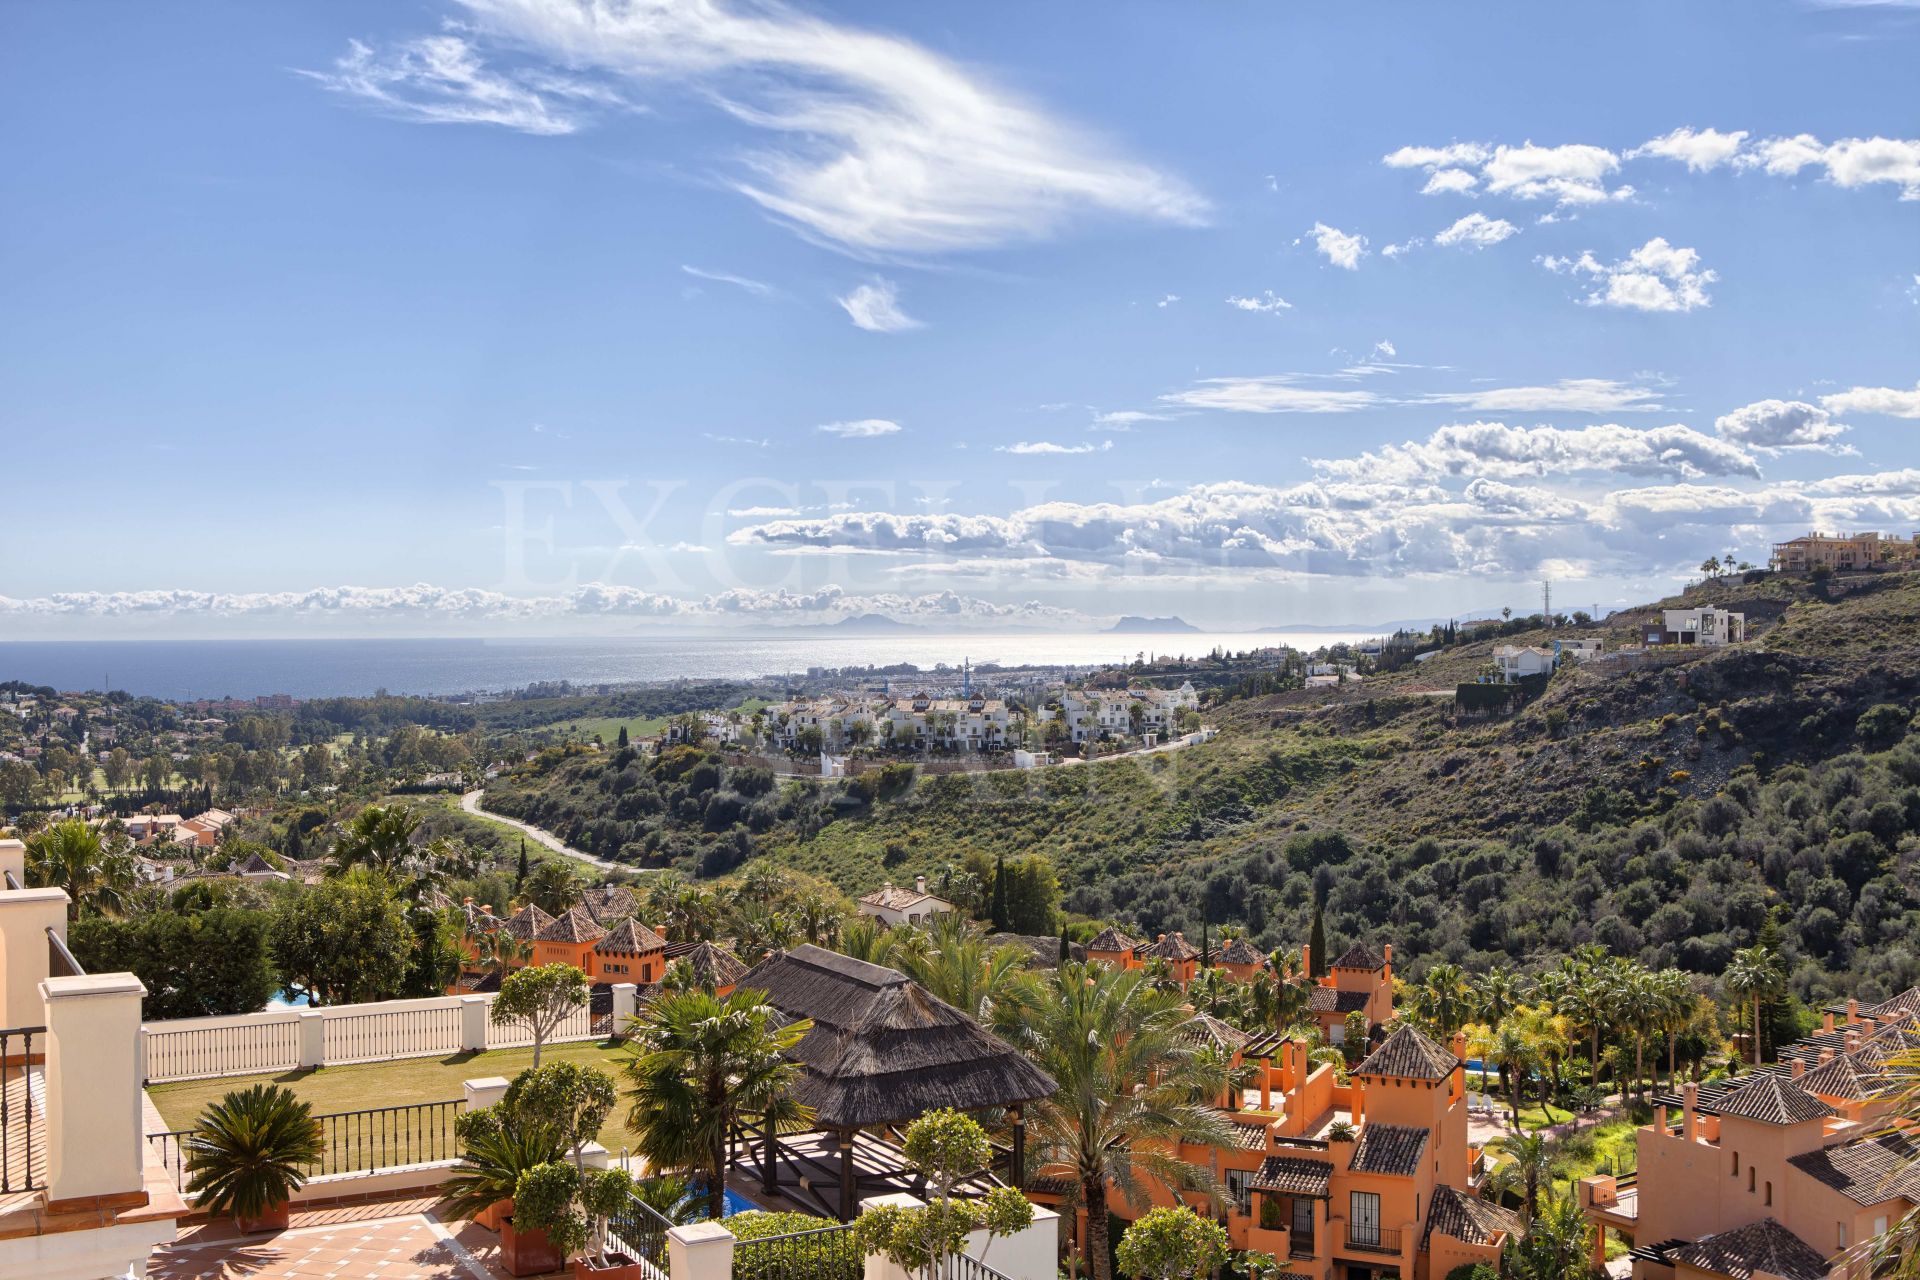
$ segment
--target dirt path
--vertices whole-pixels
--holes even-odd
[[[507,816],[482,810],[480,806],[483,790],[466,792],[461,798],[461,808],[467,812],[517,829],[550,851],[570,857],[604,871],[634,870],[635,868],[593,856],[570,846],[543,829]]]

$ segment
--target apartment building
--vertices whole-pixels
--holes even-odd
[[[1855,571],[1920,560],[1920,533],[1905,540],[1876,532],[1833,534],[1811,533],[1773,546],[1770,566],[1780,572],[1803,573],[1820,567],[1836,571]]]
[[[1469,1141],[1463,1036],[1445,1048],[1409,1025],[1392,1033],[1339,1084],[1332,1066],[1310,1066],[1306,1045],[1272,1033],[1253,1037],[1211,1016],[1196,1015],[1187,1032],[1230,1053],[1236,1065],[1253,1066],[1255,1083],[1243,1097],[1225,1099],[1236,1142],[1227,1148],[1182,1144],[1179,1157],[1212,1171],[1228,1192],[1223,1212],[1191,1198],[1193,1208],[1220,1218],[1234,1247],[1262,1251],[1287,1262],[1290,1274],[1309,1280],[1440,1280],[1460,1264],[1497,1263],[1503,1246],[1519,1228],[1517,1215],[1478,1196],[1487,1161]],[[1115,1211],[1125,1218],[1174,1201],[1172,1192],[1150,1183],[1147,1203],[1132,1206],[1115,1189]],[[1029,1191],[1045,1201],[1045,1187]]]
[[[1078,743],[1131,738],[1151,733],[1163,740],[1177,730],[1184,712],[1198,709],[1199,696],[1189,681],[1175,689],[1137,688],[1115,691],[1069,690],[1061,694],[1057,713],[1050,708],[1042,711],[1042,720],[1060,718],[1071,741]]]
[[[1678,1095],[1657,1098],[1652,1123],[1638,1130],[1636,1174],[1583,1179],[1580,1198],[1596,1228],[1595,1259],[1599,1261],[1608,1229],[1632,1237],[1633,1280],[1751,1280],[1762,1273],[1784,1280],[1824,1280],[1831,1275],[1867,1274],[1853,1250],[1920,1205],[1920,1143],[1910,1131],[1890,1130],[1883,1121],[1890,1105],[1882,1072],[1890,1056],[1920,1047],[1920,987],[1883,1003],[1863,1008],[1856,1000],[1827,1011],[1822,1031],[1781,1051],[1779,1063],[1711,1086],[1686,1084]]]

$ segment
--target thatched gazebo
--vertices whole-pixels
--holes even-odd
[[[971,1112],[1007,1108],[1012,1123],[1011,1180],[1017,1186],[1025,1158],[1024,1105],[1053,1095],[1056,1083],[1018,1051],[979,1026],[971,1017],[937,998],[899,972],[808,945],[763,960],[738,981],[738,988],[764,991],[772,1005],[789,1019],[810,1018],[814,1025],[792,1053],[804,1072],[791,1097],[814,1111],[816,1129],[836,1138],[839,1218],[850,1221],[857,1208],[856,1191],[862,1180],[889,1187],[902,1171],[876,1165],[872,1141],[857,1161],[856,1146],[862,1130],[895,1128],[942,1106]],[[759,1153],[762,1184],[772,1194],[781,1157],[788,1154],[825,1171],[822,1161],[765,1132]]]

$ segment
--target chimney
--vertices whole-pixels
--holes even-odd
[[[915,884],[916,892],[923,894],[927,893],[927,877],[923,874],[915,876]]]
[[[1792,1078],[1797,1079],[1805,1075],[1806,1065],[1803,1058],[1797,1057],[1791,1060],[1790,1069]]]
[[[1825,1065],[1833,1059],[1834,1055],[1834,1051],[1829,1047],[1820,1049],[1818,1061],[1820,1065]]]
[[[1859,1031],[1855,1029],[1849,1029],[1846,1034],[1845,1043],[1845,1051],[1849,1054],[1856,1052],[1860,1046],[1861,1039]]]
[[[1835,1020],[1833,1012],[1830,1009],[1825,1011],[1823,1015],[1822,1028],[1823,1033],[1832,1033],[1835,1029]]]
[[[1163,932],[1156,935],[1156,943],[1165,943],[1167,935]]]
[[[1312,975],[1312,952],[1310,944],[1302,944],[1301,950],[1302,962],[1302,973],[1306,975]]]
[[[1846,1003],[1846,1015],[1849,1022],[1857,1020],[1859,1013],[1859,1003],[1857,998],[1849,997]]]
[[[1861,1019],[1862,1027],[1860,1034],[1863,1040],[1872,1037],[1875,1033],[1877,1026],[1876,1021],[1871,1017]]]
[[[1698,1141],[1698,1115],[1697,1110],[1698,1088],[1697,1083],[1690,1081],[1684,1084],[1682,1094],[1683,1120],[1683,1139],[1688,1142]]]

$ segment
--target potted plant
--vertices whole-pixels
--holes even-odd
[[[556,1159],[523,1172],[515,1188],[513,1210],[501,1229],[502,1261],[509,1273],[515,1276],[537,1275],[562,1268],[568,1257],[586,1246],[590,1228],[576,1206],[582,1180],[574,1166]]]
[[[646,1269],[641,1261],[622,1252],[607,1250],[609,1220],[624,1210],[635,1194],[635,1182],[622,1169],[610,1168],[588,1173],[580,1182],[576,1200],[588,1223],[588,1238],[585,1252],[573,1262],[576,1280],[647,1280]],[[689,1199],[685,1184],[679,1183],[676,1203],[683,1204]]]
[[[186,1141],[188,1191],[210,1217],[230,1213],[241,1232],[284,1229],[288,1225],[290,1197],[306,1183],[302,1169],[321,1160],[324,1147],[320,1126],[312,1115],[310,1105],[278,1085],[257,1084],[248,1089],[233,1091],[207,1109]]]
[[[459,1164],[444,1186],[443,1209],[454,1216],[468,1216],[485,1227],[499,1231],[513,1210],[513,1197],[521,1174],[557,1158],[564,1150],[563,1139],[553,1125],[501,1105],[461,1114],[455,1124],[464,1148]]]

